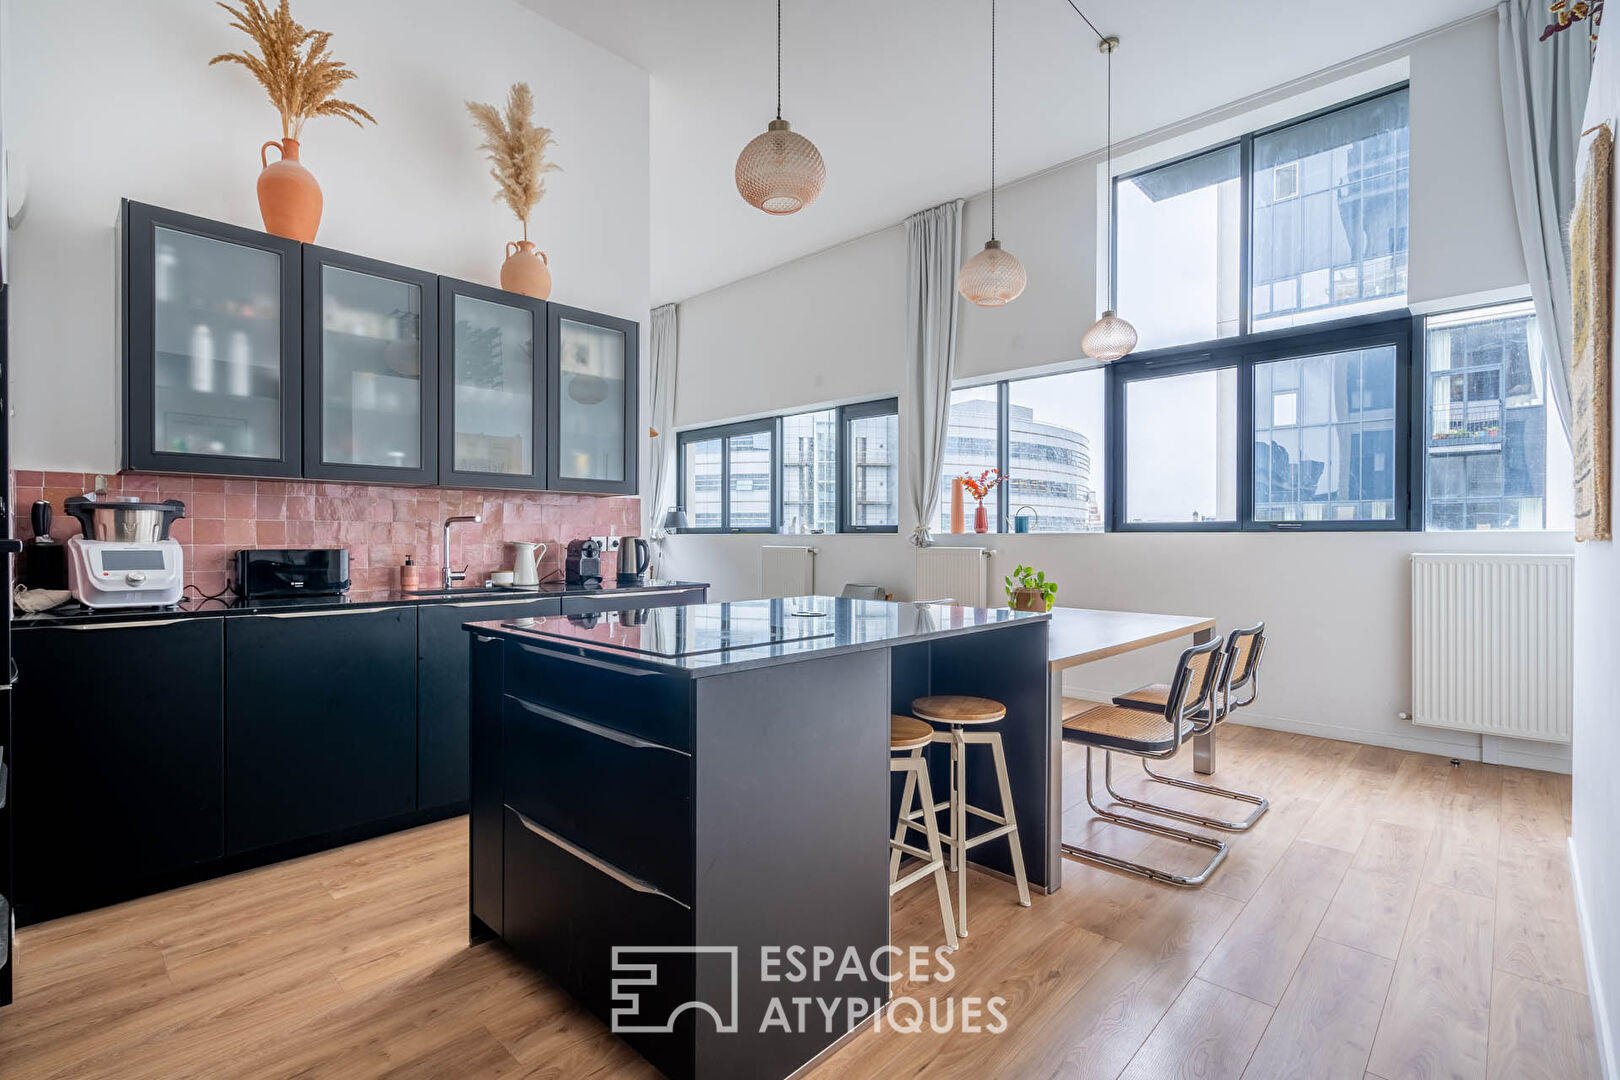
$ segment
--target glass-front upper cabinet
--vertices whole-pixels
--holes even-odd
[[[546,484],[546,302],[443,276],[439,280],[440,423],[439,428],[439,483],[448,486],[521,489],[541,489]]]
[[[289,240],[126,200],[122,207],[121,232],[125,250],[122,307],[125,342],[125,466],[133,469],[284,477],[300,476],[299,418],[301,361],[299,243]]]
[[[437,278],[429,273],[307,245],[304,251],[304,280],[306,376],[304,391],[304,475],[326,479],[431,484],[438,479],[437,398],[438,393]]]
[[[638,328],[637,323],[552,303],[548,305],[549,399],[549,488],[556,490],[635,495],[638,485]]]

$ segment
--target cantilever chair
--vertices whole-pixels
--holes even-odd
[[[1261,622],[1251,627],[1233,630],[1227,640],[1224,660],[1212,702],[1216,725],[1223,723],[1234,710],[1250,706],[1258,696],[1258,670],[1265,646],[1265,624]],[[1270,805],[1266,797],[1155,773],[1143,757],[1142,766],[1150,781],[1252,804],[1256,808],[1244,819],[1233,822],[1121,797],[1109,787],[1109,794],[1119,803],[1144,811],[1226,831],[1237,832],[1248,831],[1266,812]],[[1113,698],[1114,705],[1154,712],[1163,709],[1169,686],[1156,683]]]
[[[1092,753],[1094,747],[1104,752],[1105,785],[1112,795],[1111,772],[1112,752],[1128,753],[1144,759],[1173,757],[1188,738],[1208,732],[1213,727],[1214,695],[1222,668],[1222,643],[1217,639],[1188,648],[1182,653],[1171,682],[1165,688],[1165,701],[1156,711],[1113,704],[1078,702],[1083,709],[1063,722],[1063,737],[1086,745],[1086,794],[1088,805],[1099,819],[1128,828],[1211,850],[1214,854],[1199,872],[1189,875],[1177,874],[1064,842],[1063,851],[1083,859],[1181,887],[1202,886],[1228,855],[1225,841],[1105,810],[1096,803],[1093,786]],[[1158,808],[1132,802],[1127,804],[1160,813]]]

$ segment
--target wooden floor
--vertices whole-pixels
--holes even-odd
[[[1070,862],[1062,891],[1018,909],[1011,884],[973,874],[968,928],[952,982],[897,986],[915,998],[1001,995],[1008,1024],[1002,1034],[863,1033],[813,1070],[815,1080],[881,1076],[1171,1078],[1585,1078],[1599,1075],[1565,856],[1570,801],[1568,778],[1232,726],[1223,730],[1220,780],[1271,794],[1274,807],[1203,891],[1187,892]],[[209,1077],[581,1078],[655,1075],[598,1023],[496,946],[466,947],[465,820],[456,820],[25,930],[18,936],[18,1002],[0,1013],[0,1075],[4,1080]],[[1179,852],[1090,818],[1070,746],[1067,833],[1136,857],[1174,864]],[[921,885],[896,899],[895,944],[935,946],[941,938],[933,890]],[[1125,759],[1121,787],[1139,790],[1137,764]]]

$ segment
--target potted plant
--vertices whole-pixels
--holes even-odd
[[[300,135],[305,121],[316,116],[338,116],[362,127],[362,120],[375,124],[375,119],[362,107],[333,96],[345,81],[355,78],[355,73],[327,53],[331,33],[305,29],[291,17],[288,0],[281,0],[273,13],[263,0],[244,0],[240,10],[222,2],[217,4],[236,19],[229,25],[246,33],[259,48],[259,55],[248,52],[222,54],[210,59],[210,66],[223,62],[241,64],[261,83],[282,118],[282,140],[265,142],[261,148],[261,172],[256,186],[265,228],[270,233],[306,243],[314,241],[321,218],[323,201],[319,183],[299,161]],[[277,146],[280,160],[268,163],[267,150]]]
[[[993,468],[982,471],[977,477],[965,473],[961,478],[964,487],[977,501],[974,524],[974,532],[983,534],[989,532],[989,523],[988,514],[983,501],[988,494],[1008,478],[997,469]]]
[[[1031,567],[1020,564],[1015,569],[1012,575],[1004,578],[1004,585],[1010,608],[1014,610],[1042,612],[1052,609],[1058,589],[1056,582],[1048,582],[1043,571],[1038,571]]]
[[[553,284],[545,252],[537,252],[527,233],[528,217],[546,192],[544,174],[561,168],[545,160],[546,149],[554,142],[551,129],[533,124],[533,95],[527,83],[516,83],[509,89],[504,114],[493,105],[467,101],[467,108],[484,140],[479,149],[485,150],[491,163],[490,174],[497,184],[496,201],[503,201],[522,225],[522,240],[507,242],[507,256],[500,273],[501,288],[543,300],[548,298]]]

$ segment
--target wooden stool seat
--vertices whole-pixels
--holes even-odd
[[[896,714],[891,716],[891,751],[900,751],[928,745],[933,739],[935,729],[923,721],[915,718]]]
[[[918,698],[912,702],[913,713],[924,720],[947,725],[969,725],[997,722],[1006,716],[1006,707],[1000,702],[987,698],[957,695],[937,695]]]

